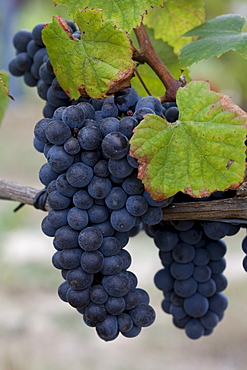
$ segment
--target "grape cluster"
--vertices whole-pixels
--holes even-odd
[[[24,82],[28,87],[37,87],[37,92],[40,98],[46,101],[46,105],[44,106],[43,113],[44,117],[51,117],[56,109],[61,106],[66,106],[71,104],[70,100],[59,84],[53,70],[49,57],[48,57],[46,48],[42,40],[42,31],[45,25],[43,22],[34,27],[32,31],[26,30],[21,30],[16,33],[13,38],[13,44],[17,55],[9,62],[9,72],[14,76],[23,76]],[[72,21],[66,21],[73,37],[80,38],[80,34],[75,25]]]
[[[159,100],[153,97],[140,98],[134,89],[128,88],[111,97],[101,101],[82,102],[69,106],[63,106],[56,109],[52,118],[44,118],[38,121],[34,129],[35,147],[45,154],[47,161],[41,168],[39,174],[40,181],[46,186],[50,210],[42,223],[42,229],[45,234],[54,238],[53,243],[56,251],[53,257],[53,265],[60,270],[65,281],[60,285],[58,292],[61,299],[67,302],[81,313],[86,324],[95,327],[99,337],[107,341],[115,339],[120,332],[127,337],[133,337],[139,334],[142,328],[151,325],[155,318],[155,312],[149,304],[149,296],[145,291],[137,287],[137,277],[128,269],[131,263],[131,256],[124,248],[127,244],[130,236],[136,235],[141,229],[143,224],[156,225],[162,220],[162,208],[170,203],[172,199],[159,202],[152,199],[137,176],[138,163],[129,153],[129,142],[134,128],[148,111],[161,115],[163,108]]]
[[[173,322],[176,327],[184,329],[188,337],[192,339],[197,339],[204,335],[209,335],[221,319],[228,304],[227,297],[221,292],[227,287],[227,279],[223,274],[226,264],[224,257],[226,250],[226,245],[221,239],[226,236],[232,235],[238,231],[238,227],[232,227],[227,223],[212,221],[209,222],[189,221],[164,222],[163,220],[160,224],[153,227],[146,227],[146,231],[154,240],[155,245],[159,248],[159,256],[164,267],[156,273],[154,280],[156,287],[163,291],[164,298],[162,302],[162,309],[167,313],[173,315]]]
[[[195,221],[162,222],[162,209],[170,204],[174,198],[156,202],[145,189],[142,182],[137,178],[138,162],[129,154],[129,141],[135,128],[147,113],[156,114],[173,123],[177,120],[179,112],[175,102],[163,103],[153,96],[141,98],[133,88],[127,88],[106,99],[81,98],[76,101],[70,100],[59,84],[55,75],[42,39],[42,31],[45,25],[41,23],[34,27],[32,31],[22,30],[16,33],[13,40],[17,55],[9,62],[9,72],[15,76],[23,76],[25,83],[32,88],[36,86],[39,97],[47,102],[43,110],[43,118],[38,121],[34,130],[34,147],[46,157],[47,161],[40,169],[39,178],[45,188],[50,209],[42,224],[42,230],[48,236],[53,237],[53,244],[56,251],[52,258],[53,265],[60,270],[64,280],[58,288],[58,295],[63,301],[67,302],[81,314],[86,325],[95,328],[99,337],[106,341],[114,340],[120,333],[126,337],[136,337],[144,327],[150,326],[155,321],[155,312],[149,304],[149,294],[137,286],[138,282],[136,275],[130,271],[131,256],[125,248],[131,236],[135,236],[142,228],[151,237],[158,248],[163,268],[156,273],[154,280],[156,287],[163,291],[162,309],[173,316],[173,322],[176,327],[184,329],[189,338],[196,339],[210,334],[222,318],[227,307],[227,298],[222,292],[228,284],[224,275],[226,246],[222,238],[236,234],[243,225],[234,223]],[[80,39],[80,32],[72,21],[65,21],[73,37]],[[214,193],[204,200],[220,199],[232,195],[228,191]],[[188,195],[179,193],[175,195],[176,202],[193,201]],[[247,236],[242,243],[242,249],[247,254]],[[242,265],[247,272],[247,255]]]

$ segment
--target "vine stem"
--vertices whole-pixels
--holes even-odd
[[[176,220],[211,220],[220,219],[225,220],[229,219],[240,220],[247,220],[247,186],[241,186],[237,192],[237,197],[221,200],[177,203],[173,203],[168,207],[163,209],[163,220],[169,221]],[[34,206],[34,197],[41,191],[32,187],[26,186],[10,181],[4,179],[0,179],[0,199],[10,200]],[[45,209],[49,210],[48,204],[46,204]]]
[[[141,64],[146,63],[151,67],[162,82],[166,89],[165,95],[161,98],[161,102],[168,101],[176,101],[176,94],[179,87],[183,86],[183,83],[180,81],[175,79],[161,60],[157,54],[149,38],[144,25],[142,22],[139,27],[134,29],[135,34],[139,45],[139,50],[136,50],[133,46],[133,59]]]
[[[177,220],[224,220],[231,219],[234,223],[234,220],[247,220],[247,193],[246,197],[240,198],[236,197],[227,199],[210,201],[199,202],[179,203],[174,203],[169,207],[163,209],[163,219],[168,221]]]

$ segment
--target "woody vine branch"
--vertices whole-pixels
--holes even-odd
[[[227,219],[247,219],[247,184],[243,183],[237,190],[236,197],[222,200],[190,202],[178,203],[173,203],[168,207],[163,209],[163,220],[171,221],[172,220],[204,220]],[[10,200],[33,206],[35,197],[41,190],[37,189],[10,181],[4,179],[0,179],[0,199]],[[48,211],[50,207],[46,201],[45,209]]]
[[[133,57],[132,55],[133,60],[141,64],[146,63],[150,66],[165,86],[166,90],[165,94],[161,98],[161,102],[170,101],[176,101],[176,95],[178,88],[183,86],[183,83],[180,81],[175,79],[161,60],[157,54],[149,38],[144,25],[141,23],[140,27],[134,29],[135,34],[139,45],[139,50],[138,50],[132,46],[133,50]]]

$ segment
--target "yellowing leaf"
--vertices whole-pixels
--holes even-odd
[[[214,191],[220,190],[235,189],[244,181],[246,165],[245,160],[245,143],[247,131],[247,113],[243,111],[231,101],[229,97],[211,91],[207,82],[199,81],[194,81],[177,91],[177,103],[179,110],[179,120],[172,124],[155,115],[146,115],[145,119],[138,125],[130,142],[131,146],[131,154],[138,159],[139,167],[138,177],[143,181],[146,189],[150,194],[152,198],[159,200],[167,198],[181,191],[198,198],[210,195]]]
[[[110,19],[117,21],[117,26],[122,29],[128,32],[133,28],[137,26],[141,23],[143,15],[152,6],[158,6],[163,4],[163,0],[104,0],[106,1],[98,0],[56,0],[55,5],[61,4],[68,6],[70,12],[74,15],[78,9],[83,9],[86,7],[104,9],[103,16],[105,20]]]
[[[182,37],[186,32],[199,25],[205,20],[204,3],[202,0],[166,0],[162,9],[153,8],[145,18],[145,24],[154,29],[155,38],[160,38],[165,41],[174,48],[174,53],[179,53],[181,47],[190,42],[193,38]]]
[[[133,62],[131,58],[132,54],[130,42],[125,32],[116,28],[115,23],[110,20],[103,21],[101,11],[97,9],[85,9],[76,13],[76,21],[81,33],[81,40],[73,38],[65,22],[59,17],[53,17],[53,22],[45,27],[43,31],[43,39],[56,76],[62,88],[71,98],[76,99],[81,95],[87,94],[94,98],[102,98],[107,96],[122,88],[123,89],[129,86],[129,82],[133,74]]]

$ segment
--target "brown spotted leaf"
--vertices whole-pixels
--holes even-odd
[[[103,20],[101,10],[88,8],[81,11],[76,11],[76,22],[81,32],[81,40],[73,38],[66,24],[59,16],[53,17],[53,22],[45,27],[42,34],[54,71],[59,82],[64,91],[73,99],[77,99],[81,95],[88,95],[94,98],[102,98],[114,93],[116,91],[130,86],[130,80],[133,75],[133,62],[131,58],[132,54],[130,42],[125,32],[117,28],[112,20]]]
[[[146,115],[144,120],[138,126],[130,142],[132,155],[137,158],[139,163],[138,176],[143,182],[147,191],[151,194],[152,198],[159,200],[167,198],[181,191],[197,198],[205,197],[218,190],[223,191],[229,189],[235,189],[244,181],[246,165],[245,160],[245,143],[247,131],[247,114],[231,101],[229,97],[210,91],[208,82],[200,81],[192,81],[186,87],[178,89],[177,96],[177,103],[179,111],[178,122],[170,123],[156,115]]]
[[[72,15],[76,14],[77,9],[83,9],[86,7],[102,9],[104,10],[103,15],[104,19],[111,19],[117,21],[117,26],[122,29],[128,32],[133,28],[141,24],[142,18],[146,11],[151,10],[151,6],[158,6],[162,5],[163,0],[108,0],[104,1],[100,0],[54,0],[55,5],[61,4],[67,6],[69,10]]]

